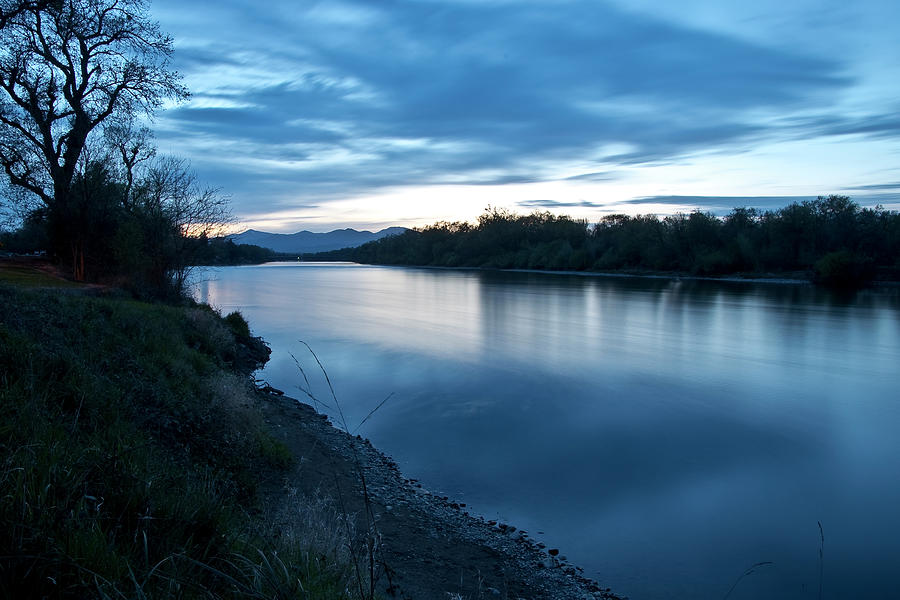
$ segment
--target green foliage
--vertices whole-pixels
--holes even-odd
[[[126,177],[108,160],[88,163],[84,171],[76,174],[66,202],[39,209],[31,213],[20,230],[3,236],[3,243],[13,252],[46,251],[77,278],[111,282],[130,291],[140,298],[176,300],[182,295],[187,272],[192,265],[257,263],[273,259],[274,252],[254,246],[237,245],[222,238],[209,239],[206,233],[228,219],[225,201],[213,191],[197,189],[192,175],[181,161],[162,160],[152,165],[136,179],[133,172]]]
[[[276,259],[276,253],[270,249],[250,244],[236,244],[231,240],[220,237],[208,239],[202,236],[197,238],[189,238],[187,242],[191,265],[225,265],[258,264]]]
[[[873,270],[871,262],[860,256],[845,250],[828,253],[816,262],[814,268],[816,281],[831,287],[848,288],[858,287],[872,278]]]
[[[723,219],[698,211],[661,218],[651,215],[609,215],[590,228],[586,222],[545,212],[522,216],[504,210],[488,209],[473,226],[467,223],[441,223],[369,243],[357,248],[319,254],[319,258],[384,264],[645,272],[675,272],[701,276],[740,274],[800,272],[815,276],[815,280],[826,285],[863,285],[875,275],[896,276],[900,251],[900,214],[879,208],[862,209],[848,197],[832,195],[766,212],[737,207]]]
[[[39,208],[28,215],[18,230],[5,232],[0,232],[0,250],[16,254],[31,254],[46,250],[49,246],[48,233],[44,223],[46,211]]]
[[[322,565],[300,539],[283,548],[268,535],[264,525],[250,518],[261,476],[290,465],[291,455],[265,428],[246,379],[227,368],[236,344],[232,326],[207,307],[182,308],[84,296],[22,292],[0,285],[0,531],[0,597],[18,598],[151,597],[206,598],[346,598],[346,574],[338,564]],[[307,595],[295,595],[302,586]]]
[[[289,449],[284,443],[274,438],[271,434],[264,430],[258,430],[256,437],[259,452],[262,457],[272,465],[281,469],[286,469],[294,464],[294,458]]]
[[[251,335],[248,322],[239,311],[233,311],[224,317],[224,321],[231,329],[236,336],[243,338],[249,338]]]

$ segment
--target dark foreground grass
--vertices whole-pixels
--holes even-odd
[[[0,598],[347,598],[349,569],[335,555],[286,536],[276,540],[256,516],[256,491],[263,477],[275,475],[291,463],[290,453],[268,433],[257,409],[248,379],[232,367],[238,359],[238,336],[248,333],[204,306],[180,307],[17,289],[0,283]]]
[[[16,263],[9,261],[0,261],[0,284],[14,285],[19,287],[62,288],[79,288],[85,286],[52,275],[35,267],[27,262]]]

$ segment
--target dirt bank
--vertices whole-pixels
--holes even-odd
[[[372,531],[371,540],[375,542],[376,591],[381,597],[418,600],[467,598],[547,600],[613,598],[619,597],[582,576],[579,569],[564,562],[555,549],[542,549],[523,532],[510,525],[490,522],[468,514],[464,506],[425,491],[415,482],[404,479],[394,462],[364,441],[333,427],[310,406],[276,393],[263,393],[263,412],[272,432],[289,447],[297,462],[287,474],[269,482],[264,492],[266,511],[273,521],[288,519],[299,497],[329,496],[344,514],[354,515],[356,532]]]

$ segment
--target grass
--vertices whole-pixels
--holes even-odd
[[[257,516],[257,490],[265,477],[276,475],[292,463],[290,451],[266,430],[247,377],[235,372],[241,322],[226,322],[209,307],[153,305],[129,300],[61,294],[0,284],[0,531],[0,598],[352,598],[350,566],[322,540],[306,540],[300,535],[275,535]]]
[[[389,581],[388,590],[393,592],[394,588],[391,578],[391,569],[385,562],[382,555],[381,536],[374,513],[365,473],[356,446],[351,442],[357,476],[361,487],[364,510],[363,514],[365,530],[364,535],[359,537],[350,529],[351,520],[346,509],[340,490],[338,490],[338,500],[340,504],[340,511],[346,528],[345,532],[350,562],[353,566],[358,597],[365,600],[374,600],[376,596],[375,588],[383,574]],[[348,424],[327,370],[311,346],[303,340],[298,340],[308,351],[313,358],[327,385],[331,399],[331,406],[313,394],[309,378],[300,361],[292,353],[291,356],[305,383],[297,388],[312,401],[315,407],[322,406],[336,410],[340,420],[340,426],[351,440],[358,429],[376,413],[394,394],[390,394],[368,413],[352,432]]]
[[[4,284],[30,288],[80,288],[84,285],[63,279],[29,265],[12,263],[7,261],[0,261],[0,284]]]

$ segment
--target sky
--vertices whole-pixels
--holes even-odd
[[[849,195],[861,204],[900,208],[900,8],[897,0],[677,0],[214,0],[153,0],[149,12],[175,40],[173,67],[182,73],[193,97],[158,114],[153,125],[160,151],[188,158],[201,179],[231,197],[238,230],[250,228],[281,233],[426,225],[438,221],[474,220],[490,205],[525,214],[539,209],[595,221],[610,213],[662,215],[699,209],[722,215],[737,205],[769,209],[831,193]]]

